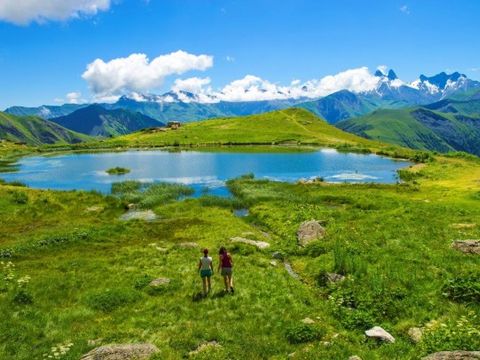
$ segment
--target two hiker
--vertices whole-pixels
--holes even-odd
[[[224,280],[225,288],[224,292],[234,292],[232,274],[233,261],[231,255],[227,251],[225,247],[221,247],[219,253],[219,259],[218,272],[223,276]],[[203,252],[204,256],[200,258],[199,262],[198,267],[203,284],[203,293],[205,297],[211,290],[211,277],[213,274],[213,259],[207,254],[209,253],[208,249],[204,249]]]

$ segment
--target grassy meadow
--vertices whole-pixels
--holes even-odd
[[[451,248],[452,240],[480,238],[480,159],[461,154],[440,157],[391,148],[412,157],[418,156],[428,160],[401,172],[404,183],[392,185],[360,184],[290,184],[265,181],[246,176],[228,182],[234,198],[224,199],[207,196],[194,199],[182,197],[191,193],[187,187],[163,185],[146,186],[133,182],[114,185],[112,195],[107,196],[94,192],[74,191],[62,192],[35,190],[14,184],[0,184],[0,359],[77,359],[90,350],[103,344],[149,342],[161,349],[152,359],[346,359],[356,354],[363,359],[419,359],[432,352],[444,350],[478,350],[480,346],[480,260],[478,256],[464,254]],[[347,144],[375,151],[386,151],[387,147],[343,133],[329,133],[322,123],[297,124],[294,129],[262,134],[252,140],[250,127],[243,133],[234,128],[225,140],[254,143],[291,141],[314,144],[324,141],[332,146]],[[223,245],[230,249],[234,259],[235,295],[223,294],[222,280],[217,273],[213,279],[213,292],[205,299],[200,297],[201,283],[196,267],[203,247],[211,248],[216,266],[218,248]],[[183,146],[190,143],[196,123],[172,132],[128,136],[108,141],[132,145],[159,146],[184,138]],[[296,231],[301,222],[312,219],[325,223],[326,237],[303,248],[297,246]],[[364,331],[375,325],[381,326],[397,339],[392,345],[365,338]],[[157,218],[150,221],[119,219],[132,205],[135,209],[153,211]],[[241,237],[270,243],[270,248],[261,250],[251,245],[231,242],[231,237]],[[273,252],[280,252],[299,277],[292,277],[279,259],[272,259]],[[422,328],[423,336],[421,342],[414,343],[407,334],[411,327]],[[346,279],[335,284],[324,280],[327,272],[342,274]],[[166,286],[150,288],[149,281],[161,277],[172,280]],[[232,126],[228,121],[205,122],[207,127]],[[235,217],[234,209],[249,209],[247,217]],[[11,148],[1,154],[5,159],[21,149]],[[207,346],[196,352],[198,346],[215,340],[220,346]],[[200,127],[198,138],[206,139],[210,135]],[[219,138],[213,138],[201,143],[214,145]]]

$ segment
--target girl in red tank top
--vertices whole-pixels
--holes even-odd
[[[219,253],[219,265],[218,270],[224,278],[225,288],[225,292],[234,292],[233,283],[232,266],[233,268],[233,260],[231,256],[227,251],[225,247],[221,247]]]

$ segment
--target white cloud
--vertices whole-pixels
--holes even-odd
[[[220,90],[214,91],[210,85],[210,78],[192,78],[184,80],[177,79],[172,89],[174,91],[183,90],[196,94],[203,95],[198,99],[209,99],[204,102],[221,101],[249,101],[276,100],[305,97],[306,98],[317,98],[325,96],[340,90],[349,90],[353,92],[361,92],[374,90],[378,86],[380,79],[369,72],[367,67],[347,70],[334,75],[326,76],[320,79],[311,80],[303,83],[297,79],[292,81],[289,85],[285,86],[273,83],[269,81],[253,75],[248,75],[241,79],[235,80],[225,86]]]
[[[172,90],[177,91],[185,91],[197,94],[207,91],[204,87],[211,83],[211,79],[207,77],[208,78],[204,78],[192,77],[194,78],[182,79],[176,79],[172,88]]]
[[[79,92],[69,92],[71,93],[67,93],[66,96],[67,103],[74,104],[78,104],[86,102],[86,100],[84,99],[82,99],[82,94]]]
[[[406,5],[404,5],[400,7],[400,11],[405,14],[409,15],[410,14],[410,10],[408,6]]]
[[[231,62],[229,63],[235,62],[235,58],[233,56],[227,55],[225,58],[227,62]]]
[[[62,21],[72,18],[77,18],[81,16],[95,15],[100,11],[104,11],[108,10],[111,4],[111,0],[0,0],[0,20],[20,25],[25,25],[31,22],[43,23],[49,20]]]
[[[123,93],[148,91],[157,88],[163,84],[164,79],[168,76],[176,74],[181,74],[193,70],[198,70],[203,71],[213,66],[213,57],[206,55],[196,55],[190,54],[184,51],[179,51],[168,54],[159,56],[150,61],[146,54],[132,54],[125,58],[119,58],[111,60],[107,62],[101,59],[97,59],[88,65],[86,70],[81,77],[86,80],[95,96],[103,98],[113,96],[117,96]]]
[[[64,104],[66,103],[71,104],[80,104],[85,103],[88,101],[86,99],[82,98],[82,96],[81,92],[70,92],[66,94],[65,99],[63,98],[56,98],[53,100],[57,103]]]

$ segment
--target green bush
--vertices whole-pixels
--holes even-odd
[[[286,331],[285,335],[288,341],[292,344],[304,343],[320,339],[324,337],[326,333],[324,329],[314,324],[298,324],[289,327]]]
[[[458,276],[448,280],[444,285],[442,289],[445,296],[450,299],[455,301],[462,302],[469,302],[476,303],[480,302],[480,273],[471,273],[463,276]]]
[[[25,192],[21,191],[16,191],[12,192],[12,198],[14,203],[19,204],[27,204],[28,202],[28,196]]]
[[[93,309],[105,312],[110,312],[120,307],[133,303],[139,299],[140,295],[136,292],[134,290],[118,288],[119,289],[108,289],[104,291],[93,294],[87,297],[87,304]]]
[[[14,294],[13,298],[13,302],[18,305],[28,305],[33,303],[33,299],[32,295],[28,293],[25,289],[20,289]]]

